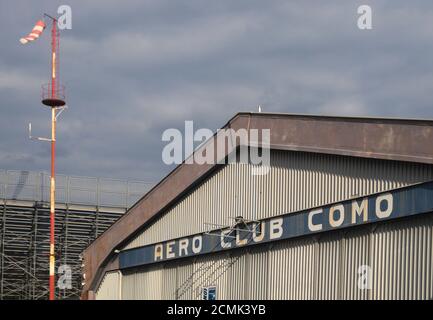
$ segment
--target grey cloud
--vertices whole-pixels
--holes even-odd
[[[386,116],[432,118],[431,97],[433,90],[433,63],[431,57],[433,50],[433,4],[423,1],[245,1],[154,0],[150,1],[70,1],[73,15],[73,29],[63,32],[61,42],[61,79],[67,86],[68,109],[61,117],[58,128],[58,172],[68,174],[128,178],[157,181],[172,169],[161,162],[161,152],[164,145],[160,138],[164,130],[171,127],[183,129],[185,120],[194,120],[195,128],[205,127],[216,130],[238,111],[254,111],[259,103],[265,111],[368,116]],[[27,1],[0,3],[1,44],[0,59],[0,168],[42,170],[49,169],[49,146],[27,141],[27,123],[31,120],[40,135],[49,135],[49,113],[39,103],[39,86],[49,78],[49,38],[47,33],[35,43],[23,48],[17,40],[27,33],[43,12],[53,13],[63,1]],[[356,7],[362,4],[370,4],[373,8],[373,31],[359,31],[356,26]]]

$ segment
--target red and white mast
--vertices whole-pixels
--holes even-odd
[[[51,81],[42,91],[42,103],[47,106],[51,107],[51,162],[50,185],[50,242],[49,265],[49,300],[55,300],[55,195],[56,191],[55,182],[55,173],[56,129],[57,110],[61,109],[65,106],[64,87],[60,86],[57,75],[59,40],[60,35],[57,29],[57,19],[54,18],[46,14],[44,15],[52,20],[51,39]]]
[[[51,21],[52,26],[51,33],[51,78],[50,82],[42,86],[42,103],[51,108],[51,138],[35,138],[38,140],[51,142],[51,160],[50,183],[50,240],[49,263],[49,300],[55,300],[55,224],[55,196],[56,192],[55,179],[55,167],[56,135],[56,121],[61,112],[66,108],[65,101],[65,89],[63,85],[60,85],[58,78],[59,42],[59,32],[57,28],[57,19],[46,14],[43,15]],[[23,44],[31,42],[37,39],[45,28],[45,21],[39,20],[29,35],[19,40]],[[31,124],[29,124],[30,139],[31,137]]]

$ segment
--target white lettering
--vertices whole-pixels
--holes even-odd
[[[357,216],[363,216],[363,220],[365,223],[368,219],[368,199],[366,198],[364,198],[361,203],[361,205],[360,206],[356,200],[353,200],[352,203],[352,224],[355,224],[357,219]]]
[[[282,218],[278,218],[276,219],[272,219],[270,222],[270,239],[276,239],[281,237],[283,232],[282,226],[283,222],[283,220]]]
[[[212,131],[208,129],[203,128],[196,131],[194,135],[194,141],[201,142],[200,146],[196,148],[196,152],[194,154],[194,161],[198,164],[210,164],[214,163],[214,143],[211,139],[213,135]]]
[[[193,121],[185,121],[185,163],[188,164],[193,164],[194,162],[193,154],[194,148],[194,136]]]
[[[154,259],[156,262],[159,258],[159,260],[163,259],[163,245],[161,244],[157,244],[158,245],[155,245]]]
[[[182,134],[179,130],[175,129],[168,129],[164,131],[162,137],[162,141],[172,141],[166,145],[163,149],[162,154],[162,159],[165,164],[169,165],[174,164],[178,164],[182,162]]]
[[[202,236],[200,235],[196,235],[198,236],[193,237],[192,242],[192,252],[196,254],[201,252],[202,248]]]
[[[381,219],[389,217],[391,215],[393,208],[393,197],[391,193],[388,193],[377,197],[376,202],[376,216]],[[382,211],[382,202],[386,202],[386,209]]]
[[[72,268],[68,265],[60,265],[58,269],[58,274],[61,275],[58,280],[57,282],[57,286],[58,288],[63,290],[68,289],[72,289]]]
[[[259,225],[261,226],[257,226],[257,224],[254,224],[253,241],[255,242],[259,242],[263,240],[265,235],[265,222],[263,222]]]
[[[62,15],[58,18],[58,28],[61,30],[70,29],[68,30],[72,29],[72,11],[70,6],[68,5],[62,5],[58,7],[57,13]]]
[[[363,290],[368,290],[372,289],[372,271],[370,266],[366,265],[361,265],[358,269],[358,274],[360,275],[358,279],[358,289]]]
[[[342,204],[338,204],[331,207],[329,213],[329,223],[331,227],[337,227],[341,226],[344,221],[345,212],[344,207]],[[335,218],[335,212],[338,212],[338,218],[336,221]]]
[[[173,250],[173,247],[175,243],[175,241],[171,241],[166,243],[166,256],[167,260],[169,258],[174,258],[175,256],[175,254]]]
[[[368,5],[363,5],[359,6],[357,11],[359,15],[357,23],[360,30],[371,30],[372,28],[372,8]]]
[[[188,255],[188,248],[189,240],[187,239],[181,239],[179,242],[179,256],[186,255]]]
[[[318,214],[320,214],[323,212],[322,209],[311,210],[308,216],[308,226],[309,230],[313,232],[322,230],[323,228],[322,224],[316,224],[318,225],[313,224],[313,217]]]

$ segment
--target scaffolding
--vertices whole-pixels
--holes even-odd
[[[48,299],[50,217],[49,198],[49,174],[42,172],[16,171],[0,171],[0,299]],[[57,175],[56,214],[55,220],[56,248],[56,271],[61,266],[67,266],[71,272],[71,288],[56,289],[56,299],[78,299],[81,292],[81,264],[80,255],[85,248],[120,217],[145,193],[152,187],[152,183],[111,179]]]

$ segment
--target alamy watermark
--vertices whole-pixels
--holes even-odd
[[[225,164],[239,162],[253,164],[252,175],[264,175],[269,172],[270,160],[270,129],[248,129],[243,128],[235,130],[231,128],[219,129],[215,135],[210,129],[202,128],[194,131],[193,121],[185,121],[185,126],[183,134],[179,129],[171,128],[165,130],[162,135],[162,141],[168,142],[162,151],[162,159],[164,163],[168,165],[185,163],[186,164]],[[198,148],[193,148],[196,143],[199,143]]]
[[[360,30],[370,30],[373,28],[372,21],[372,8],[368,5],[362,5],[358,7],[357,12],[359,15],[357,22],[357,25]]]
[[[61,30],[69,29],[68,30],[72,29],[72,10],[70,6],[68,5],[62,5],[58,7],[57,12],[59,15],[58,19],[57,17],[58,24],[58,28]]]
[[[71,289],[72,289],[72,269],[69,265],[65,264],[66,265],[60,265],[58,268],[58,273],[59,277],[57,281],[57,287],[62,290]]]
[[[368,265],[360,265],[358,269],[358,276],[359,274],[357,286],[358,284],[358,289],[363,290],[368,290],[372,289],[372,271],[370,266]]]

